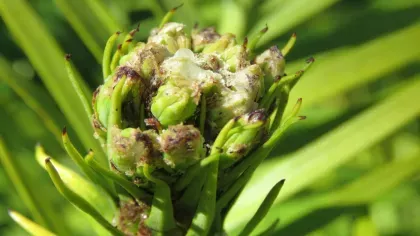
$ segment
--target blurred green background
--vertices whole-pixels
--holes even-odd
[[[67,126],[80,149],[86,151],[94,145],[89,124],[65,74],[63,53],[71,53],[76,67],[86,85],[86,91],[93,91],[102,81],[100,64],[104,45],[109,36],[117,30],[128,31],[140,23],[140,32],[135,36],[139,40],[144,40],[152,27],[157,26],[165,12],[183,1],[184,5],[176,14],[174,20],[184,22],[190,29],[196,22],[202,27],[215,25],[222,32],[235,32],[239,41],[268,25],[269,30],[259,45],[259,51],[275,44],[281,47],[294,31],[298,36],[297,44],[288,56],[287,74],[298,70],[306,58],[314,55],[316,62],[292,93],[290,103],[294,103],[298,97],[303,97],[303,114],[309,117],[290,130],[273,154],[259,169],[239,199],[225,225],[229,232],[235,232],[253,213],[271,187],[281,178],[286,178],[286,183],[276,203],[257,231],[261,231],[279,218],[275,235],[420,235],[420,33],[420,0],[410,0],[186,0],[182,1],[158,0],[0,0],[0,135],[15,165],[31,192],[47,204],[65,220],[72,235],[93,235],[83,215],[61,197],[53,187],[46,172],[37,164],[34,155],[34,147],[39,141],[52,156],[72,167],[59,142],[61,127]],[[7,209],[14,209],[30,217],[30,212],[18,194],[6,171],[8,167],[4,162],[0,166],[0,235],[26,235],[7,215]],[[5,147],[0,153],[4,157]]]

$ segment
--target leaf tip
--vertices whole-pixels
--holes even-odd
[[[67,135],[67,129],[65,125],[62,130],[62,134],[63,136]]]
[[[174,13],[175,11],[184,5],[184,3],[181,3],[181,4],[171,9],[170,12]]]
[[[248,43],[248,37],[245,37],[243,43],[242,47],[243,46],[245,49],[247,47]]]
[[[68,61],[71,59],[72,55],[73,54],[65,54],[65,60]]]
[[[305,120],[307,117],[308,116],[298,116],[299,120]]]
[[[315,62],[315,58],[313,57],[311,57],[307,59],[306,62],[307,63],[309,64]]]
[[[262,33],[266,33],[268,30],[269,29],[267,23],[266,23],[264,28],[260,31]]]

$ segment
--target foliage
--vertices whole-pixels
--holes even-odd
[[[239,233],[244,229],[244,223],[253,216],[264,197],[281,177],[286,179],[284,186],[264,222],[258,225],[257,231],[262,232],[269,227],[286,235],[419,235],[420,228],[413,218],[420,217],[420,187],[418,179],[420,156],[418,117],[420,113],[419,69],[420,49],[417,45],[420,28],[418,15],[420,4],[418,0],[363,0],[353,1],[323,0],[319,1],[295,0],[240,0],[206,1],[190,0],[183,1],[155,0],[144,1],[90,0],[82,1],[0,0],[0,70],[0,133],[2,140],[0,148],[1,161],[0,178],[0,235],[16,235],[23,232],[7,215],[7,208],[14,209],[38,223],[63,235],[91,235],[94,229],[98,235],[104,230],[81,212],[68,205],[53,187],[47,173],[36,163],[34,147],[39,141],[64,167],[70,175],[81,176],[66,155],[61,143],[61,127],[67,126],[77,149],[87,151],[91,148],[101,157],[101,146],[92,135],[93,131],[82,104],[66,74],[64,63],[64,52],[72,53],[76,69],[76,80],[82,84],[81,91],[88,97],[102,80],[101,61],[103,48],[109,35],[118,30],[127,31],[140,23],[140,31],[136,39],[144,40],[151,28],[157,25],[167,10],[183,2],[184,6],[174,16],[174,20],[184,22],[191,28],[195,22],[202,26],[214,25],[223,32],[233,32],[241,38],[252,35],[267,24],[269,29],[258,46],[257,52],[272,45],[283,45],[294,31],[298,36],[297,43],[288,60],[287,73],[295,72],[307,55],[314,55],[318,61],[291,93],[290,101],[303,97],[302,113],[308,116],[307,120],[296,125],[277,146],[272,156],[258,169],[234,207],[224,226],[232,232]],[[17,213],[11,212],[15,221],[28,221]],[[45,219],[37,215],[40,210],[44,213]]]

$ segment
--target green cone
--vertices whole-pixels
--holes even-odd
[[[213,43],[220,38],[220,34],[217,33],[214,27],[210,27],[199,30],[196,28],[193,29],[191,37],[192,39],[192,48],[195,52],[199,52],[203,50],[206,45]]]
[[[156,96],[152,98],[151,109],[152,114],[156,117],[161,124],[166,127],[166,126],[178,124],[184,121],[193,115],[195,110],[197,106],[198,100],[194,97],[195,95],[193,90],[181,84],[177,84],[175,80],[169,80],[163,85],[159,89]]]
[[[112,148],[112,155],[109,160],[118,171],[123,173],[128,176],[133,176],[136,172],[137,168],[142,167],[146,164],[156,167],[161,166],[162,162],[161,156],[159,152],[160,146],[158,140],[158,136],[156,132],[152,130],[142,131],[137,128],[129,128],[121,130],[114,127],[109,132],[113,132],[112,139],[112,146],[107,148]]]
[[[164,162],[172,168],[183,171],[188,167],[192,165],[205,156],[204,139],[201,135],[198,129],[191,125],[176,125],[174,126],[170,126],[162,132],[161,139],[161,147],[163,152],[164,158]]]
[[[148,81],[157,73],[159,73],[159,66],[163,61],[167,57],[171,54],[169,52],[164,45],[153,43],[143,44],[145,43],[138,43],[136,47],[127,54],[120,59],[120,65],[129,67],[136,71],[141,77],[147,79]]]
[[[260,66],[263,71],[265,75],[265,88],[269,88],[274,81],[278,76],[282,76],[286,73],[284,72],[285,68],[285,59],[281,52],[277,46],[272,46],[272,47],[268,49],[261,54],[256,57],[255,62]]]
[[[169,58],[162,63],[161,67],[164,72],[163,78],[171,78],[178,81],[184,81],[189,88],[199,90],[199,92],[208,93],[214,88],[220,85],[222,79],[222,75],[214,71],[220,67],[219,63],[220,63],[219,59],[213,55],[209,55],[198,57],[189,49],[179,49],[173,57]]]
[[[230,166],[248,154],[255,146],[261,142],[263,138],[267,131],[268,118],[264,110],[260,109],[246,114],[241,116],[237,118],[235,124],[227,134],[226,141],[223,146],[223,152],[220,158],[219,164],[220,168],[224,169]]]
[[[207,45],[204,47],[202,52],[205,53],[221,53],[228,48],[234,46],[236,43],[236,39],[235,41],[236,36],[232,34],[228,33],[223,35],[217,40],[212,43]]]
[[[225,82],[227,86],[222,88],[220,92],[217,96],[209,97],[208,101],[209,107],[208,117],[210,125],[219,131],[229,120],[233,118],[255,110],[258,105],[256,101],[261,96],[263,87],[263,75],[261,69],[256,65],[251,65],[244,69],[235,73],[232,73],[227,76]]]
[[[94,114],[93,123],[97,129],[106,130],[108,123],[108,118],[110,111],[111,97],[115,87],[121,77],[126,76],[127,78],[122,89],[122,112],[121,110],[122,118],[122,128],[131,127],[138,127],[140,123],[140,112],[142,97],[144,90],[144,82],[137,72],[129,67],[123,66],[117,68],[113,75],[105,83],[105,84],[99,87],[94,94],[93,102]]]
[[[152,31],[151,35],[148,39],[148,43],[152,42],[158,44],[166,46],[166,47],[171,54],[175,53],[178,49],[183,48],[191,48],[191,40],[189,36],[184,32],[185,25],[179,23],[171,22],[166,24],[161,28],[156,28]]]
[[[225,66],[229,71],[234,72],[235,72],[244,68],[250,65],[250,63],[247,59],[247,54],[246,49],[247,48],[242,45],[237,45],[226,49],[222,54],[221,52],[221,59],[226,63]]]

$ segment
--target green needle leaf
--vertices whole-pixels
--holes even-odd
[[[154,183],[155,183],[154,194],[151,210],[148,218],[145,223],[148,227],[154,231],[161,233],[168,233],[173,232],[177,228],[175,219],[174,218],[172,202],[171,198],[171,194],[169,186],[163,181],[152,176],[150,172],[150,168],[148,165],[144,165],[143,172],[146,178]]]
[[[294,101],[300,97],[304,97],[305,101],[305,107],[309,107],[350,90],[372,82],[391,72],[399,69],[413,62],[420,60],[420,47],[411,47],[420,33],[420,23],[417,22],[404,28],[386,35],[367,42],[361,45],[350,48],[347,47],[313,56],[320,62],[314,64],[311,68],[309,73],[305,74],[305,79],[301,80],[290,93],[290,100]],[[302,61],[294,62],[288,64],[288,68],[293,69],[294,68],[299,69]],[[289,103],[286,112],[294,105]],[[366,58],[369,58],[369,64],[366,64]],[[357,73],[355,73],[355,68],[357,68]],[[316,87],[316,92],[313,91]]]
[[[210,229],[213,222],[215,216],[216,206],[216,201],[217,183],[219,163],[218,159],[212,162],[208,167],[207,178],[204,184],[203,189],[201,193],[199,203],[191,225],[186,235],[188,236],[199,235],[207,235]],[[235,123],[231,121],[224,127],[219,135],[225,130],[225,127],[228,127],[229,123]],[[217,140],[216,138],[215,145],[216,145]],[[218,149],[213,149],[212,151]]]
[[[285,180],[284,179],[280,181],[270,190],[270,191],[267,195],[255,214],[254,215],[250,221],[246,224],[246,226],[239,235],[239,236],[243,236],[250,235],[257,226],[264,218],[273,204],[280,191],[284,184]]]
[[[219,32],[224,33],[231,33],[235,34],[238,38],[242,38],[246,30],[247,15],[245,10],[243,6],[234,0],[225,0],[221,2],[221,6],[219,6],[219,11],[217,12],[218,18],[218,28]],[[265,26],[261,26],[259,29],[263,28]],[[250,34],[253,35],[255,34]]]
[[[53,102],[49,102],[50,98],[46,97],[43,93],[47,93],[46,92],[32,83],[21,78],[13,71],[10,64],[6,61],[7,60],[0,55],[0,71],[3,71],[0,74],[0,79],[10,86],[17,95],[22,98],[26,105],[32,109],[40,117],[44,124],[47,129],[56,137],[57,141],[61,144],[61,130],[54,119],[51,114],[58,114],[59,112]]]
[[[312,56],[311,58],[307,59],[305,65],[302,69],[291,75],[280,78],[275,82],[271,85],[269,89],[262,99],[260,103],[260,107],[268,110],[271,106],[275,98],[284,99],[286,103],[288,100],[289,94],[292,89],[298,82],[303,75],[311,66],[315,60]],[[278,104],[278,109],[282,113],[286,107],[287,103],[282,104]],[[286,98],[283,97],[286,96]]]
[[[237,188],[237,191],[239,191],[247,181],[246,179],[250,178],[252,174],[255,170],[260,164],[271,152],[277,143],[283,136],[286,130],[293,124],[306,118],[303,116],[297,116],[301,105],[301,100],[298,100],[297,105],[296,103],[295,108],[289,117],[284,122],[280,127],[276,129],[268,140],[261,146],[228,172],[228,173],[221,177],[221,181],[219,184],[219,189],[225,190],[235,183],[242,173],[247,172],[248,177],[242,178],[241,182]],[[232,194],[232,198],[233,196],[236,194]],[[226,203],[231,200],[229,199]]]
[[[118,37],[121,33],[120,32],[116,32],[110,37],[109,38],[105,46],[105,47],[102,60],[102,65],[103,77],[104,81],[106,80],[111,73],[111,64],[112,54],[113,48]]]
[[[143,190],[138,187],[133,183],[124,178],[120,175],[102,167],[95,161],[93,157],[93,153],[91,152],[86,156],[85,160],[89,166],[93,169],[98,173],[108,178],[118,184],[122,187],[135,198],[141,201],[143,201],[147,203],[151,202],[152,198],[150,195]]]
[[[76,206],[83,211],[87,213],[91,216],[100,224],[109,231],[112,235],[124,236],[124,234],[117,229],[112,225],[91,205],[84,199],[71,190],[65,185],[57,171],[51,162],[49,157],[45,161],[46,169],[50,176],[54,184],[60,193],[68,200]]]
[[[103,177],[96,174],[84,160],[84,159],[74,146],[68,136],[66,128],[64,128],[62,132],[62,136],[63,144],[67,153],[76,164],[90,180],[102,187],[111,197],[116,197],[116,193],[111,184],[106,181]]]
[[[133,39],[136,33],[139,32],[140,28],[140,23],[137,27],[129,32],[124,39],[121,50],[122,50],[122,54],[125,55],[127,54],[129,50],[129,46],[135,42],[134,39]]]
[[[229,132],[235,123],[236,122],[235,119],[231,119],[222,129],[219,133],[215,140],[211,150],[211,155],[219,153],[221,153],[221,150],[227,136]]]
[[[41,200],[36,197],[35,191],[29,187],[27,183],[23,178],[21,169],[15,159],[10,156],[3,141],[0,136],[0,160],[8,176],[11,180],[19,195],[23,202],[29,209],[36,222],[57,232],[62,232],[58,230],[60,227],[55,220],[51,220],[56,216],[47,216],[47,208],[49,207],[43,208],[44,205]]]
[[[118,44],[117,49],[114,54],[111,61],[110,67],[111,73],[115,70],[118,65],[118,64],[120,60],[123,55],[122,50],[122,44]]]
[[[235,207],[231,210],[230,214],[235,215],[241,215],[250,214],[252,207],[250,199],[246,199],[246,196],[252,196],[252,200],[261,199],[274,178],[287,178],[290,180],[288,185],[284,188],[283,192],[275,202],[279,202],[286,199],[295,193],[303,189],[318,179],[325,173],[333,170],[350,160],[356,154],[381,140],[420,114],[420,104],[417,102],[420,98],[420,78],[417,76],[403,88],[375,106],[322,137],[279,162],[270,161],[260,166],[261,172],[256,173],[257,178],[244,190]],[[230,218],[229,228],[239,223],[237,219]]]
[[[220,153],[216,153],[216,154],[211,155],[203,159],[198,163],[192,166],[188,169],[187,169],[186,173],[182,175],[176,183],[175,186],[175,190],[177,191],[181,191],[190,184],[193,179],[198,175],[200,171],[205,169],[206,166],[219,159],[220,155]]]
[[[192,221],[191,227],[189,229],[187,233],[188,236],[197,235],[207,235],[211,227],[215,215],[216,207],[216,201],[217,183],[219,164],[219,159],[217,158],[214,160],[210,161],[209,165],[206,171],[207,173],[202,174],[207,175],[201,195],[199,201],[197,209]],[[211,152],[211,156],[215,154],[219,154],[228,133],[231,129],[235,123],[235,119],[231,119],[222,129],[218,135],[213,145]]]
[[[201,97],[200,117],[199,120],[199,129],[202,135],[204,135],[205,124],[206,116],[206,97],[204,93]]]
[[[372,202],[377,199],[386,192],[397,186],[397,185],[410,178],[420,170],[420,155],[418,154],[413,157],[402,160],[398,160],[385,165],[380,166],[367,174],[335,191],[329,196],[329,204],[337,206],[350,205],[355,205]],[[369,188],[369,192],[365,190]]]
[[[322,194],[314,194],[307,197],[289,201],[285,203],[278,203],[273,206],[267,215],[266,220],[269,221],[278,217],[278,211],[283,212],[282,217],[282,221],[277,228],[282,228],[302,217],[317,209],[368,204],[376,200],[400,184],[408,180],[417,173],[420,169],[419,155],[418,151],[415,155],[380,166],[376,168],[368,173],[336,190]],[[257,230],[266,226],[266,222],[258,226]]]
[[[277,219],[273,221],[264,231],[257,235],[260,236],[267,236],[272,235],[274,230],[278,224],[280,220],[278,219]]]
[[[267,32],[263,39],[261,40],[261,44],[269,42],[275,38],[282,35],[284,33],[300,23],[308,19],[312,16],[318,13],[331,6],[339,0],[318,0],[315,5],[311,0],[301,0],[297,1],[286,1],[281,4],[281,8],[275,7],[270,9],[279,9],[267,14],[264,14],[262,18],[257,22],[251,31],[252,34],[256,33],[259,29],[263,28],[266,23],[270,26],[275,26],[271,30]],[[281,21],[281,24],[277,23]]]
[[[108,124],[108,128],[109,130],[113,128],[114,127],[121,127],[121,114],[122,94],[122,89],[126,80],[126,76],[123,76],[118,82],[113,91],[111,99],[111,110],[109,114]],[[112,140],[111,136],[112,132],[108,132],[108,143],[111,139]],[[109,143],[108,144],[108,146],[112,146]],[[110,156],[112,155],[107,155]]]
[[[74,70],[72,66],[71,59],[71,54],[66,54],[65,57],[65,66],[67,71],[68,77],[72,85],[78,96],[81,103],[82,103],[85,110],[86,114],[88,117],[92,117],[92,111],[90,99],[87,98],[85,93],[82,90],[82,86],[78,80],[76,79]]]
[[[367,216],[362,216],[357,218],[353,224],[353,231],[352,229],[353,234],[351,235],[356,236],[363,236],[367,235],[374,236],[379,236],[379,234],[377,231],[375,223],[374,223],[369,215],[365,215]]]
[[[159,28],[162,28],[164,25],[165,24],[170,21],[177,9],[183,6],[183,3],[178,6],[173,8],[168,12],[166,14],[163,18],[159,25]]]
[[[63,14],[90,51],[99,63],[102,59],[102,49],[105,44],[105,39],[116,30],[121,28],[110,14],[110,9],[107,9],[103,1],[93,0],[76,0],[72,1],[62,0],[55,0],[55,2]]]
[[[50,93],[77,133],[82,142],[86,148],[92,148],[99,157],[101,163],[106,164],[106,158],[99,143],[93,136],[94,131],[89,118],[83,110],[83,105],[78,98],[77,92],[72,89],[72,84],[67,75],[62,57],[64,53],[61,49],[56,41],[48,31],[41,19],[31,7],[26,0],[18,0],[14,1],[4,0],[0,0],[0,14],[9,30],[38,73]],[[77,72],[75,72],[75,76],[82,85],[83,91],[87,94],[87,97],[91,97],[86,86],[82,82]],[[15,17],[17,16],[26,16],[24,17]]]
[[[254,51],[257,45],[261,38],[268,30],[268,26],[266,25],[265,27],[252,37],[250,39],[248,44],[247,45],[247,49],[250,54],[252,54]]]
[[[51,161],[56,169],[60,175],[60,177],[66,186],[67,186],[74,192],[78,195],[83,197],[86,201],[93,205],[101,214],[104,217],[109,220],[109,221],[113,219],[116,209],[115,201],[103,190],[70,169],[58,163],[51,159]],[[36,158],[37,162],[45,169],[45,159],[50,158],[44,151],[42,147],[38,145],[35,150]],[[89,222],[96,231],[98,235],[102,235],[108,232],[98,223],[94,219],[89,216],[90,222]]]
[[[179,201],[177,204],[178,209],[182,209],[187,211],[190,210],[194,211],[196,208],[199,201],[203,186],[205,182],[207,176],[206,171],[207,173],[207,168],[201,170],[203,174],[197,176],[193,176],[195,177],[193,182],[189,183],[186,187],[184,192]]]
[[[293,33],[291,37],[283,48],[282,47],[281,54],[284,56],[286,56],[290,51],[293,47],[296,41],[296,33]]]
[[[39,225],[20,214],[19,213],[9,209],[8,213],[11,218],[29,233],[32,235],[37,236],[55,236],[55,234],[51,232]]]

